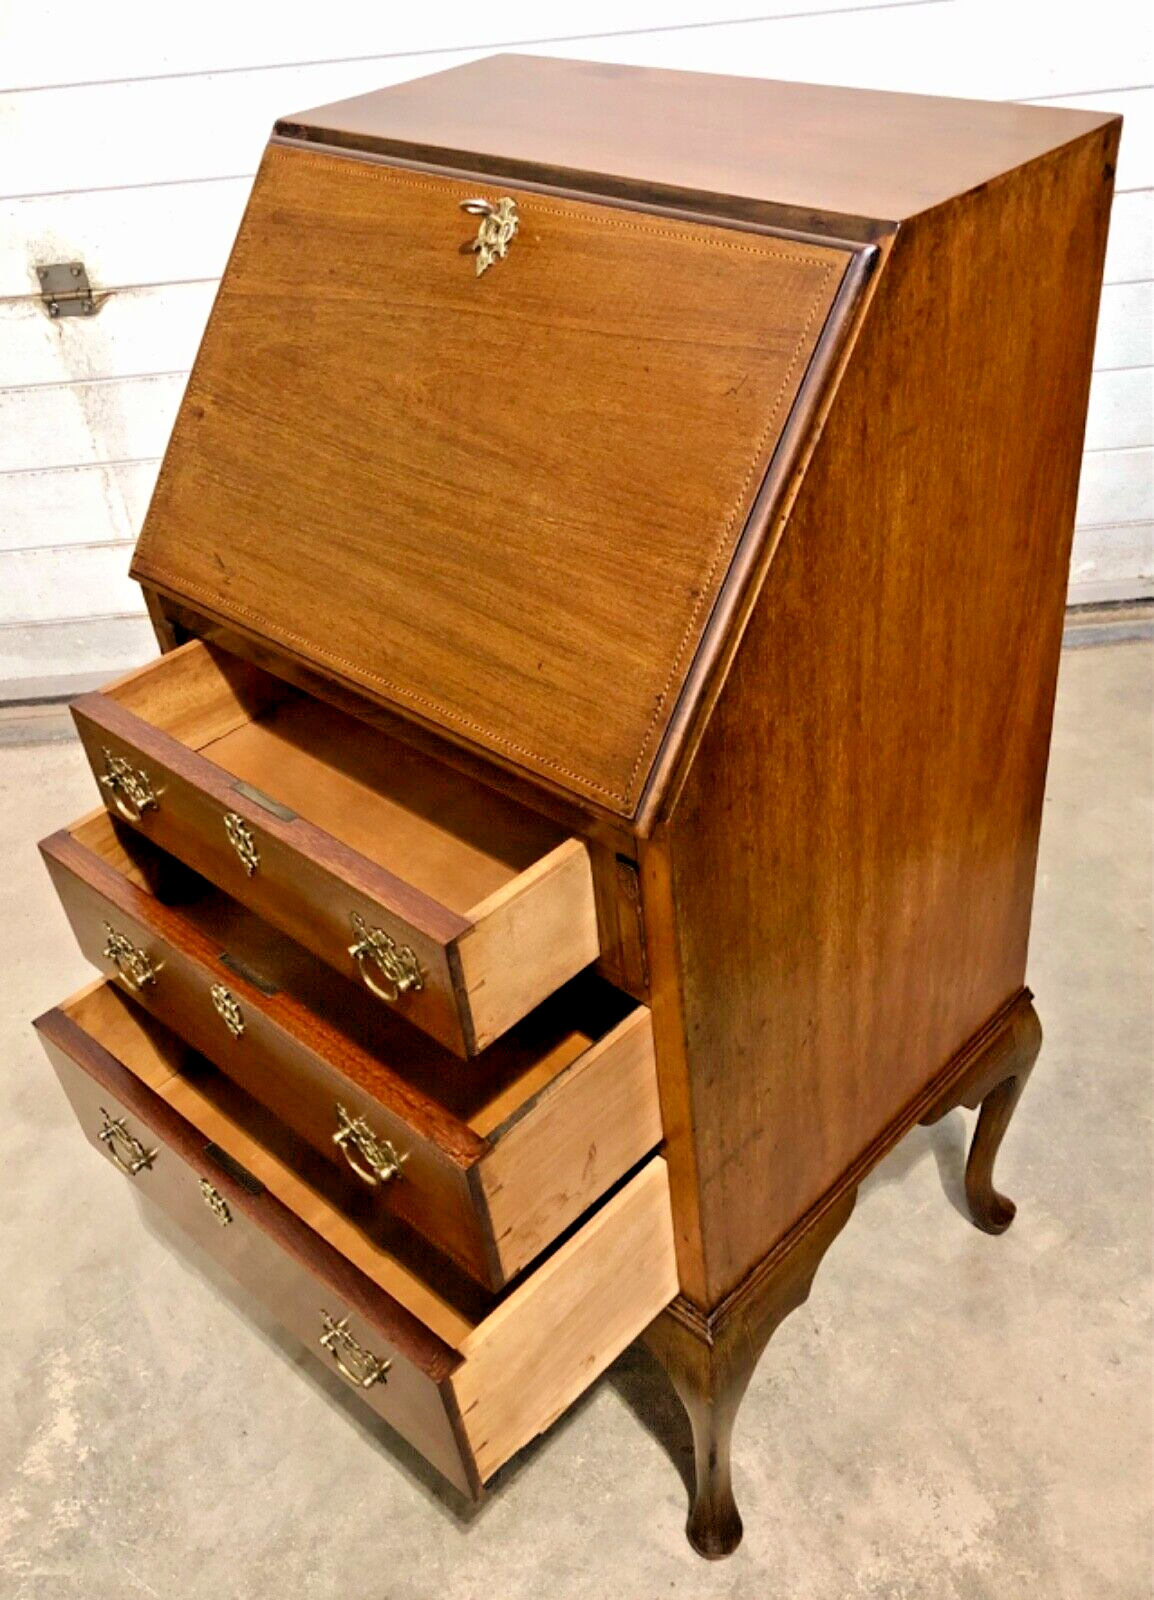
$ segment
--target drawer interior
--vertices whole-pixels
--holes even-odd
[[[461,916],[475,916],[485,900],[500,893],[533,864],[564,841],[566,833],[551,822],[331,706],[319,702],[250,663],[196,640],[104,690],[104,695],[292,813],[298,815]]]
[[[198,875],[170,860],[138,834],[97,811],[69,829],[72,838],[133,885],[178,909],[183,918],[227,955],[227,965],[267,994],[285,992],[371,1057],[480,1138],[494,1138],[593,1045],[639,1008],[634,1001],[591,972],[581,973],[476,1057],[463,1059],[396,1014],[381,1007],[357,985],[338,976],[314,956]],[[367,1078],[361,1086],[372,1095],[374,1086]],[[344,1070],[352,1074],[356,1069],[346,1057]]]

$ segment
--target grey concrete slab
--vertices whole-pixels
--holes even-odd
[[[1004,1239],[983,1237],[958,1214],[967,1116],[915,1132],[865,1184],[853,1221],[828,1255],[809,1304],[784,1325],[755,1376],[737,1430],[734,1467],[747,1528],[744,1546],[727,1563],[704,1565],[683,1541],[688,1432],[676,1403],[647,1355],[632,1349],[570,1414],[503,1472],[483,1508],[471,1515],[397,1440],[353,1420],[339,1381],[304,1361],[229,1283],[139,1210],[130,1185],[88,1151],[28,1029],[28,1018],[88,978],[34,852],[35,839],[96,803],[77,746],[57,743],[0,750],[0,1027],[0,1285],[0,1595],[6,1600],[90,1600],[109,1594],[193,1600],[431,1600],[664,1600],[1041,1600],[1135,1600],[1149,1593],[1151,1479],[1151,644],[1135,642],[1065,655],[1046,808],[1031,973],[1047,1040],[999,1166],[1020,1215]]]

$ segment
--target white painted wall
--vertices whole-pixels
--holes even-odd
[[[36,8],[0,0],[0,698],[74,688],[145,659],[153,645],[126,568],[160,456],[263,143],[275,116],[448,67],[500,48],[659,66],[1119,110],[1126,115],[1079,509],[1071,601],[1085,602],[1154,594],[1154,437],[1151,326],[1154,189],[1154,80],[1149,0],[622,0],[456,4],[435,0],[408,9],[349,0],[247,7],[225,0],[171,8],[152,0],[110,0],[96,11],[76,0]],[[36,263],[83,257],[95,284],[114,292],[98,317],[52,323],[37,303]]]

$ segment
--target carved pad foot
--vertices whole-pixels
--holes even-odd
[[[1009,1017],[1006,1027],[921,1121],[931,1125],[957,1106],[981,1107],[966,1166],[965,1189],[972,1220],[979,1229],[993,1235],[1004,1233],[1016,1215],[1015,1204],[994,1187],[993,1168],[1002,1141],[1039,1052],[1043,1035],[1038,1017],[1027,997]]]
[[[644,1339],[665,1369],[688,1414],[694,1442],[695,1485],[686,1532],[693,1549],[708,1559],[719,1559],[734,1552],[744,1532],[732,1489],[730,1454],[733,1428],[742,1398],[767,1342],[787,1315],[806,1301],[821,1257],[852,1213],[856,1190],[840,1197],[792,1246],[787,1239],[745,1286],[708,1317],[680,1298],[648,1329]]]

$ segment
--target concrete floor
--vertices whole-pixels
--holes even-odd
[[[755,1377],[737,1428],[735,1470],[747,1533],[731,1560],[706,1566],[683,1541],[688,1431],[663,1378],[642,1351],[630,1350],[563,1421],[504,1471],[480,1512],[470,1515],[401,1444],[351,1420],[338,1379],[300,1361],[231,1289],[139,1213],[130,1186],[86,1149],[28,1028],[28,1018],[88,979],[33,851],[33,840],[96,803],[76,745],[0,750],[4,1042],[0,1062],[0,1272],[5,1306],[0,1347],[0,1594],[7,1600],[83,1600],[137,1594],[184,1600],[432,1600],[743,1598],[761,1600],[1134,1600],[1149,1594],[1151,1465],[1151,1152],[1151,643],[1128,643],[1065,654],[1045,820],[1031,974],[1048,1039],[999,1166],[1020,1217],[1001,1241],[981,1236],[957,1213],[967,1119],[955,1112],[934,1130],[916,1130],[864,1187],[853,1221],[828,1255],[809,1304],[784,1325]]]

